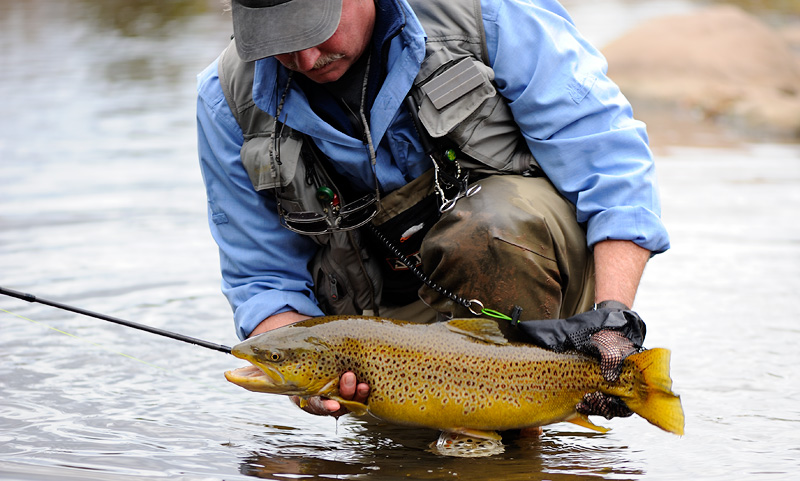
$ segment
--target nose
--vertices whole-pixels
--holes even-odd
[[[292,64],[295,66],[297,71],[302,72],[306,72],[312,70],[316,62],[321,55],[320,51],[316,48],[307,49],[291,53]]]

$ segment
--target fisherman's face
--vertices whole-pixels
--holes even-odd
[[[299,51],[274,56],[285,68],[303,74],[313,81],[319,83],[324,83],[337,80],[356,62],[366,49],[371,40],[375,21],[375,4],[373,0],[343,0],[341,18],[338,28],[328,40],[314,47]]]

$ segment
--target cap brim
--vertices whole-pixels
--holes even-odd
[[[338,27],[341,14],[342,0],[292,0],[281,4],[269,7],[253,8],[243,6],[237,2],[232,2],[233,25],[235,42],[240,58],[245,61],[251,61],[280,54],[298,51],[313,47],[322,43],[331,37]]]

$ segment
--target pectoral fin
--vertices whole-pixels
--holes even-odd
[[[368,412],[368,406],[362,403],[354,401],[346,400],[339,398],[333,398],[343,407],[347,409],[354,414],[358,416],[362,416]]]
[[[449,432],[456,433],[461,435],[474,437],[479,439],[483,439],[497,441],[501,440],[502,438],[498,433],[494,431],[490,431],[480,430],[468,428],[454,428],[446,430]]]

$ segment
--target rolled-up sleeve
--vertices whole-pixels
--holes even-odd
[[[499,92],[506,97],[531,151],[546,174],[560,192],[576,206],[578,221],[586,224],[588,245],[609,239],[630,240],[655,253],[669,249],[669,236],[661,220],[661,207],[653,158],[644,123],[634,119],[630,104],[606,74],[607,64],[603,56],[579,34],[568,15],[557,2],[524,0],[482,0],[489,57],[496,76]]]
[[[207,193],[209,224],[212,235],[219,248],[223,292],[233,309],[237,335],[243,340],[264,319],[271,315],[291,310],[314,316],[322,314],[314,298],[311,279],[307,266],[316,251],[316,245],[311,239],[291,232],[280,226],[274,199],[255,191],[240,158],[243,135],[228,106],[220,86],[215,62],[198,76],[197,124],[199,161]]]

